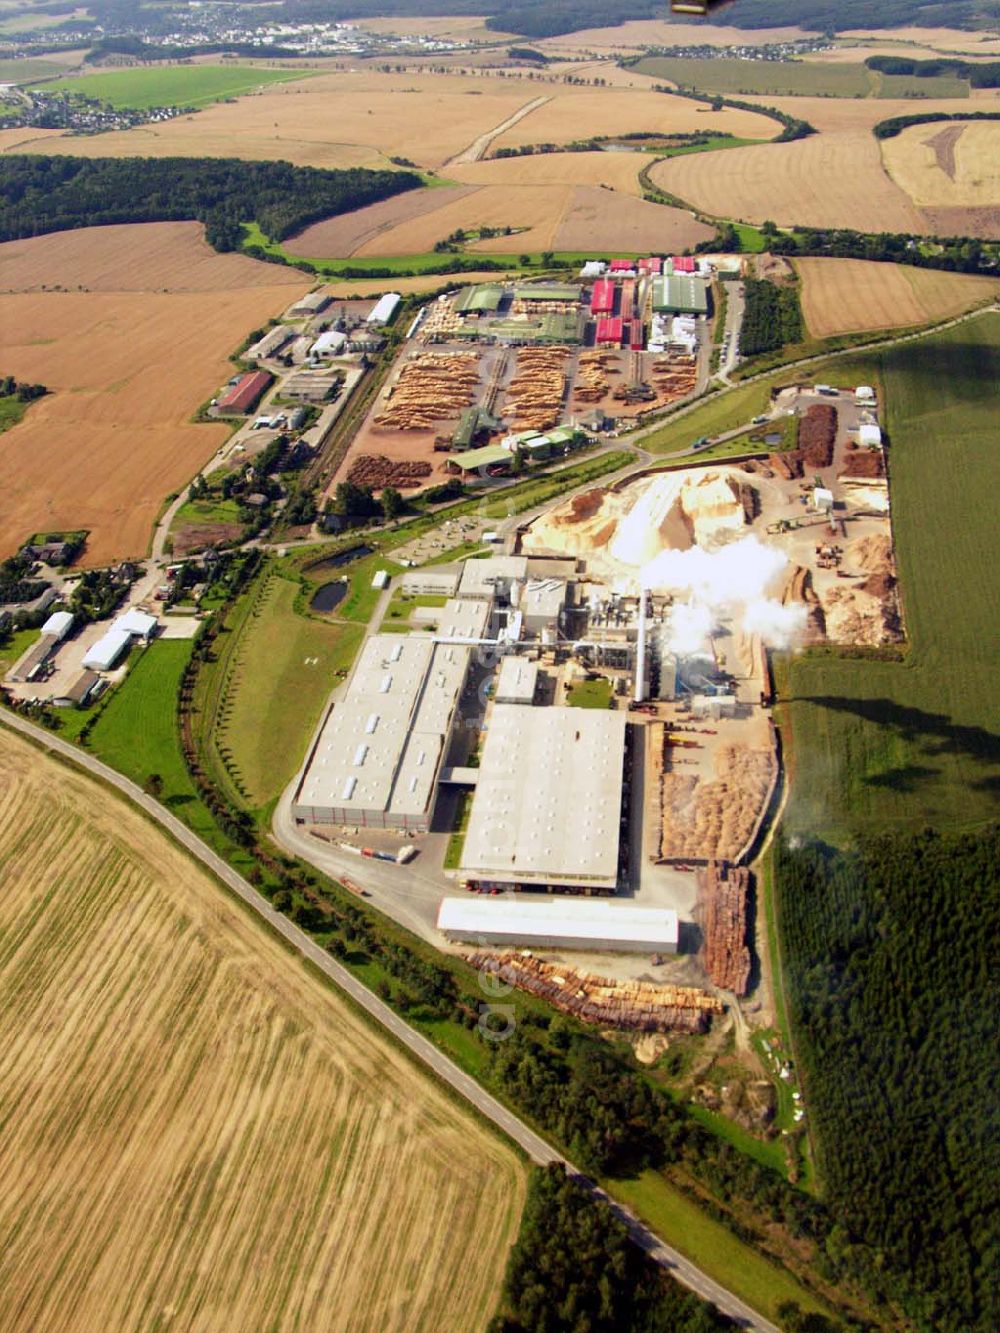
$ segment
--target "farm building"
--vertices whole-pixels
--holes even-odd
[[[254,360],[261,359],[274,355],[282,349],[295,335],[293,330],[283,325],[278,325],[271,329],[260,339],[249,347],[245,353],[246,359]]]
[[[58,707],[84,707],[94,695],[97,687],[101,685],[101,677],[94,671],[86,669],[64,693],[53,698],[54,705]]]
[[[259,370],[245,373],[217,400],[216,407],[220,412],[248,413],[254,409],[272,382],[272,377],[268,372]]]
[[[615,347],[621,347],[624,329],[622,317],[604,317],[597,320],[595,339],[596,346]]]
[[[341,372],[329,369],[313,370],[302,369],[295,372],[282,385],[282,393],[285,397],[312,403],[322,403],[329,399],[341,382]]]
[[[313,343],[309,350],[309,356],[313,358],[325,358],[338,356],[344,351],[347,341],[347,335],[343,332],[336,330],[328,330],[320,335]]]
[[[513,656],[503,658],[496,680],[495,704],[530,705],[534,703],[539,673],[539,664]]]
[[[615,301],[615,283],[609,279],[600,279],[594,285],[590,305],[590,311],[593,316],[609,315],[613,312]]]
[[[289,308],[287,313],[290,318],[306,318],[314,316],[325,310],[330,303],[331,297],[322,291],[313,291],[302,298]]]
[[[93,644],[84,657],[82,663],[84,668],[95,672],[110,671],[131,644],[132,636],[127,630],[117,629],[113,626]]]
[[[353,353],[364,353],[377,352],[385,346],[386,336],[374,327],[363,326],[349,332],[347,339],[347,350]]]
[[[706,282],[700,277],[682,274],[654,278],[652,301],[654,311],[658,313],[689,314],[702,315],[707,313],[708,306]]]
[[[461,861],[461,871],[470,878],[495,883],[612,890],[617,884],[627,716],[621,712],[559,708],[529,709],[516,705],[497,704],[493,709],[480,761],[479,774]]]
[[[367,317],[366,322],[371,325],[384,325],[390,323],[396,312],[402,299],[401,294],[390,292],[381,297]]]
[[[41,636],[50,636],[58,642],[65,638],[70,631],[74,623],[74,617],[72,613],[67,611],[61,611],[51,614],[41,627]]]
[[[860,385],[855,388],[855,401],[858,405],[871,406],[875,404],[877,400],[877,396],[873,387],[865,385]]]
[[[41,669],[58,647],[61,639],[55,635],[43,633],[40,637],[18,661],[8,674],[8,679],[13,682],[31,681],[39,674]]]
[[[293,815],[299,822],[423,831],[430,827],[440,768],[449,744],[458,702],[467,674],[472,650],[459,644],[438,643],[428,637],[384,633],[372,636],[365,644],[345,697],[331,707],[311,754],[293,805]]]
[[[437,928],[452,942],[571,949],[607,952],[676,953],[679,940],[678,914],[670,909],[646,908],[591,899],[562,898],[540,901],[506,895],[499,897],[444,898],[439,909]]]

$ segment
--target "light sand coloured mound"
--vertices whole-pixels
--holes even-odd
[[[203,224],[194,221],[115,225],[54,233],[0,244],[0,292],[51,290],[190,292],[237,290],[261,286],[302,288],[304,278],[294,270],[275,265],[266,266],[244,255],[218,253],[205,241]]]
[[[921,207],[1000,207],[1000,121],[913,125],[881,144],[885,167],[893,180]]]
[[[472,192],[472,187],[456,186],[447,188],[414,190],[378,202],[356,211],[313,224],[285,243],[285,248],[292,254],[310,258],[332,258],[352,256],[369,243],[376,243],[380,236],[450,205]],[[421,249],[432,249],[433,243]],[[384,249],[381,253],[397,253]]]
[[[523,1200],[525,1174],[515,1155],[445,1094],[142,816],[112,794],[5,731],[0,734],[0,858],[5,868],[0,910],[0,1113],[2,1117],[0,1221],[0,1324],[6,1330],[92,1330],[154,1327],[232,1329],[304,1327],[312,1330],[484,1328],[493,1311]]]
[[[795,261],[803,281],[802,304],[807,326],[813,338],[821,338],[844,333],[906,326],[951,317],[1000,296],[1000,282],[996,279],[907,266],[846,259],[804,259]]]
[[[747,477],[734,468],[724,467],[664,472],[641,479],[615,492],[596,487],[587,492],[585,505],[577,498],[559,504],[534,522],[523,540],[524,551],[547,551],[586,556],[589,567],[612,576],[627,575],[634,578],[640,569],[665,550],[686,550],[697,544],[710,551],[745,533],[746,517],[737,490]]]
[[[688,857],[735,861],[745,849],[763,812],[777,767],[776,757],[772,749],[752,749],[739,743],[721,746],[715,758],[716,780],[702,782],[690,774],[667,770],[661,776],[661,806],[662,820],[660,856],[664,858]]]
[[[191,415],[234,371],[228,357],[243,336],[286,307],[296,293],[293,285],[204,293],[53,293],[0,295],[0,326],[4,331],[3,365],[7,374],[49,386],[50,395],[33,404],[23,420],[3,436],[5,482],[0,499],[0,557],[12,553],[31,533],[44,529],[91,529],[84,562],[95,565],[147,553],[153,524],[167,494],[180,490],[226,439],[231,428],[222,424],[194,424]]]

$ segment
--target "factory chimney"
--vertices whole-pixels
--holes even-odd
[[[645,702],[646,694],[647,605],[647,591],[643,588],[640,593],[635,682],[634,698],[636,703]]]

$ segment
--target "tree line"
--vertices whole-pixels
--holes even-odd
[[[1000,88],[1000,61],[971,62],[959,59],[942,57],[924,60],[895,56],[872,56],[865,61],[865,65],[874,71],[892,75],[910,76],[920,78],[956,77],[968,81],[973,88]]]
[[[826,1237],[826,1254],[848,1269],[875,1256],[888,1280],[895,1281],[906,1312],[918,1326],[956,1333],[1000,1328],[1000,1124],[997,1116],[1000,989],[996,942],[1000,934],[1000,826],[976,834],[888,834],[864,840],[856,851],[840,852],[817,842],[777,848],[775,864],[788,992],[809,1113],[815,1127],[826,1197],[836,1225]]]
[[[205,225],[207,241],[221,252],[238,249],[243,241],[243,224],[254,220],[266,236],[277,242],[324,218],[356,209],[422,185],[418,174],[406,171],[330,170],[296,167],[284,162],[253,162],[230,159],[175,158],[78,158],[66,156],[13,155],[0,158],[0,240],[4,241],[69,229],[118,223],[182,220],[198,220]]]
[[[1000,113],[992,112],[963,112],[958,113],[932,112],[908,114],[890,118],[876,124],[872,131],[876,138],[883,139],[894,137],[910,126],[938,122],[956,120],[962,121],[993,120],[1000,119]]]

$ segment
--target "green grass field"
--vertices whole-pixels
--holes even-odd
[[[24,84],[34,80],[44,79],[51,76],[58,76],[64,72],[64,66],[44,59],[1,59],[0,64],[0,83],[9,83]]]
[[[78,94],[105,102],[116,108],[147,109],[160,106],[201,107],[214,102],[244,95],[269,84],[308,77],[309,71],[288,70],[245,65],[177,65],[127,69],[59,79],[44,84],[44,91]]]
[[[0,397],[0,435],[21,421],[31,404],[20,400],[14,395]]]
[[[638,72],[668,80],[683,89],[700,92],[726,94],[759,94],[849,97],[968,97],[968,82],[950,77],[922,79],[880,75],[859,63],[826,63],[802,61],[767,61],[732,58],[699,58],[650,56],[639,61],[634,67]]]
[[[13,632],[7,641],[0,646],[0,677],[6,674],[16,663],[19,659],[35,642],[40,636],[40,631],[36,629],[27,629]]]
[[[996,665],[1000,657],[1000,545],[993,501],[1000,483],[996,425],[1000,396],[1000,315],[988,314],[936,335],[852,360],[869,382],[881,382],[887,407],[894,533],[910,648],[904,663],[859,661],[831,655],[792,658],[785,677],[791,733],[792,797],[785,826],[841,842],[882,828],[971,827],[996,819],[1000,777],[1000,697],[996,685]]]
[[[217,723],[212,738],[214,747],[245,804],[258,811],[276,799],[299,767],[326,699],[337,679],[336,672],[351,664],[362,638],[362,626],[337,624],[298,614],[294,606],[299,590],[298,582],[271,574],[258,598],[251,594],[245,616],[235,611],[232,621],[237,642],[223,646],[219,655],[226,654]]]

